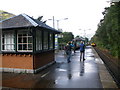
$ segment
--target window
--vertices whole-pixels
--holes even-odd
[[[18,51],[32,51],[32,37],[30,33],[30,31],[18,31],[17,42],[18,43],[17,46]]]
[[[55,34],[55,49],[58,49],[58,36],[59,35]]]
[[[3,31],[2,38],[2,51],[14,51],[15,49],[15,44],[14,40],[15,36],[14,38],[14,32],[12,31]]]
[[[44,43],[43,47],[44,45],[44,49],[48,49],[48,32],[44,31],[44,37],[43,35],[44,40],[43,45]]]
[[[42,50],[42,31],[38,30],[36,32],[36,50]]]
[[[49,41],[50,45],[49,48],[52,49],[53,49],[53,42],[54,38],[53,40],[53,35],[54,34],[50,33],[50,43]]]
[[[1,54],[1,50],[2,38],[2,30],[0,30],[0,52]]]

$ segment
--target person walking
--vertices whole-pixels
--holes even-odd
[[[66,48],[67,60],[68,63],[72,61],[70,61],[72,51],[72,47],[71,42],[68,42],[66,46]]]
[[[76,50],[76,41],[73,42],[73,48],[75,54],[76,52],[75,53]]]
[[[85,61],[85,45],[83,41],[81,41],[80,46],[80,62],[83,57],[83,61]]]

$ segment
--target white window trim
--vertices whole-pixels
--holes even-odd
[[[4,32],[6,33],[7,32],[12,32],[12,33],[14,37],[14,31],[10,30],[8,31],[2,31],[1,38],[1,51],[10,52],[15,52],[15,43],[16,42],[12,43],[13,46],[14,44],[14,50],[3,50],[3,46],[2,48],[3,44],[3,41],[2,43],[3,37],[2,36]],[[15,37],[14,38],[15,40]],[[14,40],[13,39],[13,41],[14,41]],[[4,44],[5,46],[5,43]],[[10,44],[10,45],[11,45],[11,44]]]
[[[20,45],[18,44],[18,34],[24,34],[22,32],[27,31],[27,30],[21,30],[17,32],[17,50],[18,52],[32,52],[33,50],[18,50],[18,45]],[[33,47],[33,43],[31,43],[32,44],[32,47]],[[27,42],[28,42],[28,39]],[[32,48],[33,49],[33,48]]]

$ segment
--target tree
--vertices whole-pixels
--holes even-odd
[[[105,12],[108,12],[104,14],[104,20],[103,18],[101,22],[100,20],[100,24],[97,30],[95,35],[92,37],[91,41],[94,41],[97,45],[98,46],[101,48],[108,49],[112,55],[118,58],[120,58],[120,40],[119,42],[120,38],[120,20],[119,22],[120,18],[120,2],[116,3],[114,4],[116,5],[111,5],[111,7],[105,9]]]
[[[73,40],[71,39],[74,39],[74,34],[73,36],[72,32],[64,32],[62,33],[61,33],[63,37],[58,39],[59,43],[66,43]]]

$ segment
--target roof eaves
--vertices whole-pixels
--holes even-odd
[[[39,27],[42,27],[53,31],[59,33],[61,33],[61,31],[59,31],[43,23],[42,25],[39,25]]]
[[[34,25],[32,26],[36,26],[35,27],[39,25],[33,20],[25,14],[20,14],[23,16],[32,24]]]

